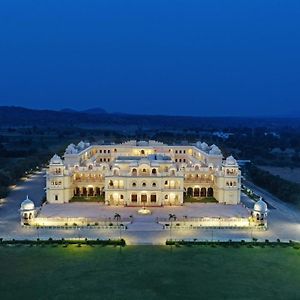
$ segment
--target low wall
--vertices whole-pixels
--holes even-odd
[[[171,222],[169,219],[159,219],[158,222],[163,225],[164,225],[166,229],[170,228],[172,225],[172,228],[202,228],[200,227],[207,228],[243,228],[258,227],[258,224],[254,223],[251,218],[242,218],[234,217],[224,218],[210,217],[212,218],[206,217],[201,218],[193,218],[179,219]],[[262,227],[266,227],[266,223],[265,226],[259,226]]]
[[[82,217],[74,218],[69,218],[59,217],[51,218],[37,217],[34,219],[28,220],[28,224],[31,226],[47,227],[51,226],[52,227],[71,226],[82,227],[91,226],[89,227],[98,226],[117,226],[121,224],[126,225],[132,222],[129,218],[123,218],[119,221],[115,221],[117,220],[113,219],[105,218],[107,219],[93,218],[80,218]]]

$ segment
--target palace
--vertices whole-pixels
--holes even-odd
[[[193,145],[185,145],[171,146],[155,141],[129,141],[121,144],[103,145],[92,145],[81,141],[76,147],[73,143],[67,147],[63,159],[55,154],[50,162],[47,172],[47,179],[46,190],[48,203],[67,203],[74,197],[98,197],[103,199],[107,205],[138,206],[153,206],[182,205],[187,198],[191,197],[199,199],[204,198],[215,198],[217,202],[227,204],[240,204],[241,175],[237,161],[230,155],[226,160],[217,146],[199,142]]]

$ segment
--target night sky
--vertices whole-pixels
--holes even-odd
[[[180,0],[81,0],[0,0],[0,105],[12,105],[39,108],[59,109],[67,107],[75,109],[102,107],[110,112],[209,116],[214,115],[279,115],[300,112],[300,0],[293,0]]]

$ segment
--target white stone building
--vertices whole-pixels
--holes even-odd
[[[238,204],[240,200],[241,174],[236,160],[231,156],[224,160],[221,151],[217,146],[199,142],[193,145],[170,146],[159,142],[150,140],[149,142],[139,141],[129,141],[121,144],[105,145],[92,145],[82,142],[77,145],[71,144],[67,147],[63,159],[56,155],[51,159],[47,173],[47,202],[52,203],[67,203],[74,197],[103,197],[107,205],[143,206],[183,205],[185,197],[203,198],[208,197],[214,197],[219,203],[230,204]]]

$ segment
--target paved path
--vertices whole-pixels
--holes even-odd
[[[282,240],[300,240],[300,213],[298,209],[277,199],[265,191],[255,186],[247,181],[246,185],[253,189],[257,193],[265,198],[266,201],[274,207],[269,213],[269,227],[267,231],[259,231],[247,229],[243,230],[231,229],[179,229],[175,228],[171,231],[161,229],[161,225],[153,223],[151,216],[142,218],[133,223],[127,230],[121,231],[121,236],[125,239],[128,244],[164,244],[166,240],[172,237],[173,239],[224,240],[233,239],[231,240],[251,239],[255,237],[262,240],[264,239],[275,240],[279,238]],[[19,183],[0,206],[0,237],[9,239],[13,238],[18,239],[22,239],[26,238],[31,239],[41,238],[46,239],[50,237],[55,238],[76,238],[80,237],[109,239],[119,238],[120,230],[102,229],[27,229],[21,228],[19,221],[19,214],[18,210],[21,203],[26,197],[27,194],[39,206],[44,196],[44,190],[45,182],[44,173],[39,173],[34,175],[28,180]],[[254,202],[243,195],[242,201],[246,207],[252,208]],[[152,223],[151,230],[150,231],[147,222]]]

